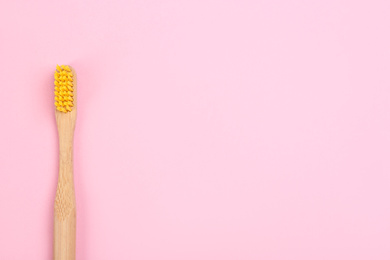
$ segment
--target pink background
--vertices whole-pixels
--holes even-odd
[[[56,64],[70,64],[78,71],[79,96],[78,119],[75,140],[75,177],[78,210],[77,253],[78,260],[164,260],[250,260],[254,259],[275,260],[390,260],[390,4],[389,0],[277,1],[189,0],[85,1],[47,1],[3,1],[0,13],[0,69],[1,73],[0,134],[0,260],[42,260],[52,258],[53,203],[57,180],[58,152],[53,99],[53,72]]]

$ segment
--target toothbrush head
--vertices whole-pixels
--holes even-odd
[[[54,79],[55,79],[54,83],[55,105],[58,111],[66,113],[71,112],[74,106],[74,79],[75,81],[73,70],[67,65],[60,65],[62,66],[57,65],[56,70],[54,74]]]

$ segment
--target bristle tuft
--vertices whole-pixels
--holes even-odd
[[[54,79],[55,79],[54,83],[55,105],[57,110],[64,113],[71,112],[74,106],[73,91],[74,91],[73,86],[73,74],[70,67],[67,65],[60,65],[62,66],[57,65],[56,70],[54,74]]]

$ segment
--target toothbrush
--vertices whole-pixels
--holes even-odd
[[[75,260],[76,236],[76,208],[74,187],[73,174],[73,141],[76,118],[77,97],[77,80],[75,71],[72,67],[65,65],[57,66],[54,74],[55,82],[54,80],[55,106],[55,116],[58,130],[59,144],[59,168],[58,181],[54,209],[54,260]]]

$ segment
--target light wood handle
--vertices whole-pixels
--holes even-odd
[[[59,129],[59,137],[60,154],[58,183],[55,201],[54,236],[54,260],[75,260],[76,230],[76,208],[74,188],[73,177],[73,131],[64,131],[62,134]]]
[[[65,219],[60,219],[56,217],[54,221],[54,260],[75,260],[76,232],[76,212],[75,207],[70,213],[70,215]]]

